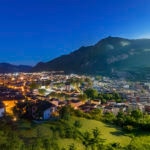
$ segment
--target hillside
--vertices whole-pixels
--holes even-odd
[[[0,63],[0,73],[7,73],[22,72],[29,72],[30,71],[32,67],[31,66],[21,65],[14,65],[7,63]]]
[[[150,39],[140,39],[132,40],[116,37],[108,37],[104,39],[103,39],[96,44],[92,46],[84,47],[82,47],[75,51],[67,55],[64,55],[45,63],[43,62],[38,63],[38,64],[31,70],[35,72],[40,71],[62,70],[66,73],[88,74],[96,75],[98,74],[112,76],[117,76],[126,77],[134,79],[136,78],[141,79],[149,78],[150,64]]]

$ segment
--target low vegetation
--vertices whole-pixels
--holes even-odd
[[[114,149],[121,150],[141,150],[145,149],[145,150],[150,148],[149,141],[150,143],[150,135],[143,130],[138,127],[138,131],[136,127],[135,121],[140,121],[141,113],[137,111],[135,112],[131,112],[131,117],[134,121],[133,122],[129,121],[127,125],[123,124],[120,124],[121,120],[119,122],[119,119],[127,117],[127,114],[119,114],[116,117],[111,114],[107,114],[106,113],[104,117],[99,109],[94,110],[90,113],[86,114],[78,110],[74,110],[70,107],[65,107],[60,110],[60,114],[61,118],[58,120],[53,121],[37,122],[32,122],[28,120],[20,119],[22,120],[12,121],[12,118],[7,116],[1,120],[0,128],[4,130],[0,130],[0,149],[5,150],[66,150],[116,150]],[[144,116],[145,118],[148,116]]]

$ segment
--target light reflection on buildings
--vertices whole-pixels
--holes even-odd
[[[5,110],[7,114],[13,115],[13,108],[16,104],[17,100],[7,100],[3,101],[3,102],[5,106]]]

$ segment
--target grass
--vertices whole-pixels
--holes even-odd
[[[23,137],[24,138],[28,138],[43,137],[51,137],[52,133],[52,131],[50,129],[50,125],[48,124],[42,123],[44,124],[36,124],[23,120],[25,121],[20,122],[19,124],[19,128],[18,132],[19,136]]]
[[[133,136],[129,135],[131,134],[126,134],[119,128],[115,126],[107,124],[104,123],[99,121],[86,119],[84,118],[72,117],[67,123],[71,125],[73,125],[76,119],[80,121],[82,126],[79,129],[82,133],[87,131],[92,132],[92,128],[93,129],[97,127],[100,130],[102,139],[106,139],[105,143],[107,144],[110,143],[120,143],[120,145],[125,147],[126,146],[131,142],[140,150],[140,147],[142,150],[142,145],[150,146],[150,134],[146,132],[141,132],[137,133]],[[59,122],[52,122],[48,121],[44,123],[38,124],[33,123],[28,121],[22,120],[24,121],[19,122],[17,133],[20,137],[26,140],[38,137],[46,137],[52,139],[53,137],[53,133],[51,128],[52,126],[55,127],[59,126],[62,124]],[[57,130],[55,137],[56,135],[56,141],[59,146],[59,147],[68,149],[69,145],[74,144],[76,148],[81,149],[79,150],[84,150],[84,146],[82,144],[80,140],[76,139],[77,140],[64,138],[60,139],[59,135]],[[134,137],[133,139],[131,138]]]
[[[91,120],[83,118],[74,117],[73,116],[69,122],[68,120],[68,123],[73,125],[74,121],[79,119],[82,125],[79,129],[82,132],[88,131],[92,132],[92,128],[93,129],[97,127],[100,131],[101,133],[101,137],[104,139],[106,139],[106,143],[110,143],[117,142],[121,144],[123,146],[125,146],[129,144],[131,140],[131,138],[123,134],[125,133],[121,131],[122,130],[111,125],[108,125],[99,121]],[[52,126],[59,126],[59,123],[57,122],[48,122],[40,124],[36,124],[26,121],[21,121],[19,124],[19,128],[18,132],[19,136],[25,139],[29,138],[42,137],[47,137],[52,138],[53,136],[52,130],[49,128]],[[68,139],[60,139],[60,138],[57,134],[57,142],[60,147],[62,147],[66,148],[73,143],[75,144],[75,147],[77,147],[82,150],[83,148],[82,142],[78,140]]]
[[[131,140],[131,138],[130,137],[125,135],[124,132],[122,132],[120,128],[117,128],[114,126],[103,123],[99,121],[94,120],[90,120],[83,118],[75,118],[74,116],[73,120],[80,120],[80,121],[82,125],[82,127],[80,129],[81,132],[90,131],[92,131],[92,129],[97,127],[100,131],[101,133],[101,137],[104,139],[106,139],[106,143],[110,143],[117,142],[121,144],[123,146],[125,146],[129,144]]]
[[[137,150],[142,150],[140,149],[145,150],[146,150],[150,149],[150,133],[148,132],[139,132],[135,133],[135,135],[133,137],[132,141],[131,142],[135,147]]]
[[[58,142],[60,147],[62,147],[66,149],[70,146],[68,145],[74,144],[76,148],[78,148],[80,150],[84,150],[84,147],[80,141],[76,141],[72,139],[58,139],[57,142]]]

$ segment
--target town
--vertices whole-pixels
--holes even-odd
[[[74,74],[66,75],[61,71],[59,72],[53,71],[49,72],[29,73],[0,74],[0,98],[1,102],[0,107],[0,118],[8,114],[12,116],[15,121],[19,117],[23,117],[27,119],[36,120],[46,120],[53,119],[59,117],[59,111],[58,111],[61,107],[69,105],[76,110],[80,110],[87,113],[95,109],[100,109],[104,113],[110,112],[117,116],[119,111],[125,112],[129,110],[140,110],[141,112],[149,114],[150,112],[150,82],[137,82],[127,81],[123,79],[113,79],[106,77],[98,76],[94,77],[90,76],[82,76]]]

